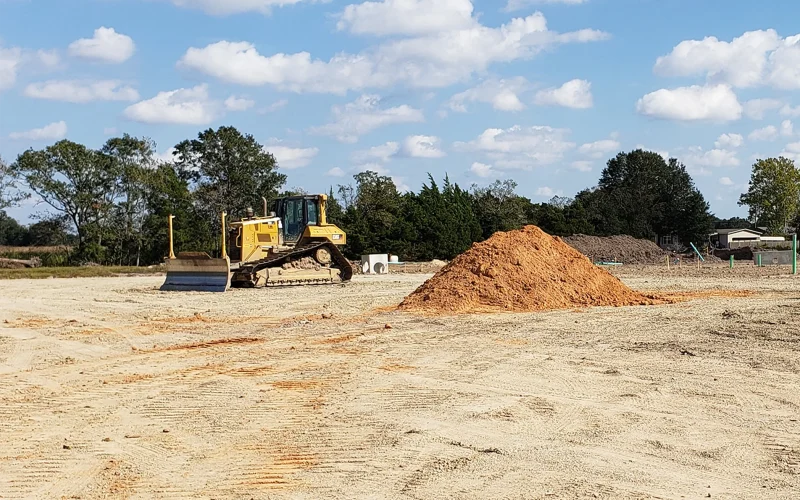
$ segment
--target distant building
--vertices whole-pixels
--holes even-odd
[[[768,246],[778,246],[786,242],[786,238],[781,236],[764,236],[764,231],[757,229],[731,228],[733,229],[720,229],[716,232],[710,235],[710,240],[712,247],[726,249],[732,249],[745,247]]]

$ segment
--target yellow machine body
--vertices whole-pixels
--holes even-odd
[[[347,235],[342,229],[327,221],[327,195],[305,195],[275,199],[275,212],[267,213],[267,203],[264,199],[264,215],[251,216],[230,223],[227,229],[223,218],[223,254],[221,259],[214,259],[203,253],[184,252],[175,257],[172,247],[172,216],[170,220],[170,257],[167,261],[167,279],[161,290],[225,291],[230,287],[247,288],[259,285],[279,284],[332,283],[349,281],[353,273],[353,267],[337,247],[347,244]],[[226,251],[226,235],[230,246],[230,256]]]

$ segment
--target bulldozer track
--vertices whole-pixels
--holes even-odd
[[[331,284],[348,282],[352,277],[353,269],[351,264],[332,242],[325,240],[318,240],[299,245],[290,250],[279,252],[258,261],[240,264],[238,269],[234,272],[231,282],[231,286],[236,288],[255,287],[257,275],[262,270],[281,266],[289,261],[311,255],[316,250],[323,247],[329,249],[334,264],[340,271],[340,281],[316,279],[305,279],[289,280],[273,283],[267,282],[266,286],[294,286],[312,284]]]

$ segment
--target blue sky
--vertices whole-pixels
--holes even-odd
[[[0,155],[9,162],[28,147],[42,148],[64,137],[98,148],[109,136],[125,132],[157,141],[159,154],[168,155],[170,147],[208,127],[231,125],[253,135],[275,155],[291,186],[317,192],[347,181],[359,170],[374,169],[393,177],[400,188],[416,190],[431,172],[437,179],[447,174],[464,187],[509,177],[519,182],[519,193],[541,202],[556,194],[570,195],[595,184],[606,161],[618,152],[643,147],[679,158],[687,166],[718,217],[747,214],[736,202],[747,185],[754,158],[780,155],[800,158],[800,73],[800,36],[795,40],[800,3],[774,1],[770,10],[744,0],[373,0],[21,0],[0,0]],[[38,208],[28,205],[9,212],[22,220]]]

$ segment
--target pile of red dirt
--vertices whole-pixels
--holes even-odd
[[[556,237],[550,236],[535,226],[528,226],[520,230],[497,233],[487,240],[473,245],[470,249],[456,258],[408,296],[400,305],[398,309],[412,312],[451,313],[488,312],[494,311],[527,312],[595,306],[651,305],[658,302],[629,288],[608,272],[592,264],[585,256]]]

